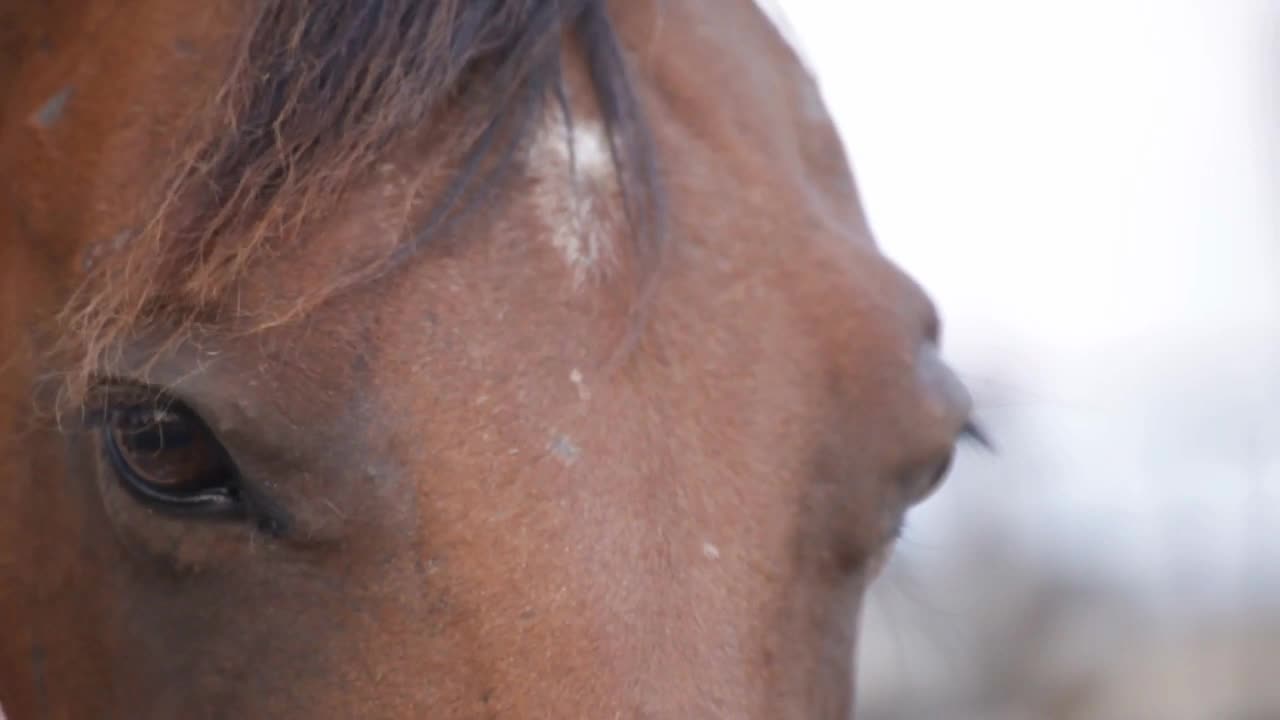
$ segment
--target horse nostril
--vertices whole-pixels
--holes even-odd
[[[972,406],[972,398],[968,390],[954,371],[944,362],[935,345],[925,344],[919,348],[916,358],[916,370],[922,386],[926,391],[929,402],[937,409],[937,413],[953,424],[950,431],[959,431],[964,424],[970,421]]]
[[[945,457],[935,468],[926,494],[931,494],[940,486],[951,471],[955,455],[954,452],[948,452]]]
[[[908,479],[907,488],[907,501],[912,505],[920,503],[929,497],[942,485],[952,466],[954,456],[954,452],[947,452],[940,461],[927,466]]]
[[[920,407],[917,427],[919,433],[914,475],[908,479],[909,501],[914,504],[930,496],[942,483],[952,466],[956,442],[961,437],[968,436],[985,446],[989,445],[985,435],[972,419],[973,402],[970,393],[958,376],[942,359],[937,347],[932,343],[924,343],[917,351],[916,362]]]

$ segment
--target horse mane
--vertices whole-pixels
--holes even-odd
[[[110,369],[124,339],[161,321],[174,338],[202,323],[262,325],[281,318],[229,318],[226,298],[251,260],[270,242],[295,237],[364,180],[397,144],[444,126],[453,134],[444,146],[465,148],[448,186],[436,199],[425,226],[399,244],[393,253],[350,277],[347,286],[369,280],[410,258],[447,222],[501,183],[518,148],[545,116],[551,99],[573,131],[561,75],[561,41],[573,38],[586,62],[597,108],[604,122],[637,254],[652,257],[659,244],[651,220],[661,213],[652,146],[604,0],[258,0],[251,9],[219,94],[192,124],[191,136],[162,184],[157,211],[106,251],[119,257],[99,257],[64,316],[82,358],[79,387],[86,387],[91,375]],[[456,114],[455,123],[432,123],[445,111]]]

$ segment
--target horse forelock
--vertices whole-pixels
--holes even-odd
[[[110,241],[88,249],[87,281],[63,314],[81,360],[74,375],[78,387],[110,365],[123,340],[163,320],[173,338],[209,321],[255,328],[281,321],[281,317],[238,318],[227,299],[253,259],[272,242],[295,242],[321,223],[344,195],[368,180],[390,152],[427,132],[450,134],[439,146],[465,148],[454,161],[448,186],[433,195],[426,223],[399,240],[393,250],[317,296],[300,299],[286,315],[292,315],[345,287],[369,280],[405,261],[450,222],[500,186],[529,135],[544,131],[548,114],[573,125],[561,82],[561,40],[572,36],[582,49],[637,256],[652,257],[657,251],[660,205],[652,146],[604,0],[374,0],[364,3],[334,3],[321,0],[267,0],[254,6],[237,32],[224,82],[209,106],[193,112],[187,142],[163,177],[154,207],[133,230],[109,233]],[[447,110],[454,122],[435,123]]]

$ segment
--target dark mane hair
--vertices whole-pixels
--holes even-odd
[[[461,212],[480,194],[497,186],[515,152],[546,110],[548,100],[559,104],[566,122],[571,123],[561,77],[561,41],[571,37],[586,60],[596,103],[604,121],[637,253],[655,255],[658,235],[651,220],[661,213],[652,146],[604,0],[259,0],[253,3],[223,86],[211,107],[199,113],[186,148],[163,186],[159,210],[98,265],[66,315],[83,354],[83,379],[109,362],[121,339],[161,318],[185,331],[207,319],[263,245],[321,217],[339,196],[362,181],[397,143],[421,131],[443,112],[457,113],[450,145],[466,148],[454,177],[435,203],[425,226],[381,262],[349,278],[353,284],[375,276],[415,253],[447,219]]]

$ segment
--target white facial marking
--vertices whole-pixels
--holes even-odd
[[[608,140],[603,129],[595,122],[580,124],[574,128],[572,148],[572,158],[566,156],[566,160],[573,162],[578,174],[589,179],[600,180],[608,180],[612,175],[612,163]],[[566,144],[562,148],[567,152],[570,146]]]
[[[559,113],[553,113],[536,144],[531,158],[538,185],[536,196],[540,211],[551,231],[553,244],[560,252],[573,273],[575,286],[581,284],[588,274],[611,254],[610,235],[614,228],[610,207],[617,189],[611,152],[606,132],[599,122],[576,116],[570,130]]]
[[[720,551],[717,546],[709,542],[704,542],[702,546],[703,555],[709,560],[716,560],[720,558]]]
[[[589,400],[591,396],[590,391],[585,384],[583,376],[579,369],[575,368],[571,372],[569,378],[577,390],[580,400],[584,401]]]

